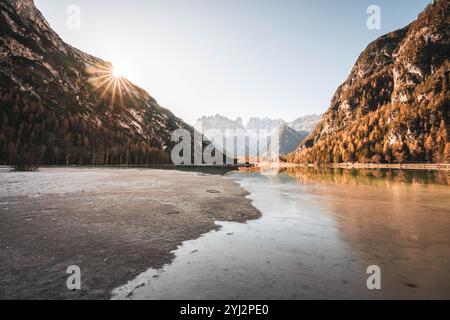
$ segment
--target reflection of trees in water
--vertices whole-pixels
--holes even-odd
[[[372,169],[349,169],[335,168],[337,169],[317,168],[293,167],[280,170],[296,178],[301,182],[306,183],[325,183],[350,184],[360,184],[381,185],[385,186],[394,183],[425,184],[431,184],[450,185],[450,172],[444,171],[431,171],[409,170],[394,170]]]
[[[351,169],[333,169],[289,168],[283,171],[305,185],[304,191],[320,196],[320,205],[326,207],[336,223],[341,239],[347,243],[353,253],[364,266],[375,264],[382,267],[384,288],[382,295],[390,298],[413,297],[425,297],[448,298],[450,294],[449,280],[450,257],[448,253],[450,240],[450,217],[447,210],[450,205],[449,172],[440,171],[361,170]]]
[[[449,173],[444,171],[423,171],[368,169],[334,169],[297,167],[280,170],[281,174],[262,182],[269,184],[288,183],[285,188],[276,188],[267,195],[271,202],[276,201],[288,202],[294,200],[291,204],[297,208],[299,215],[306,214],[314,219],[317,212],[326,212],[336,228],[338,237],[336,241],[341,240],[348,252],[336,262],[354,272],[354,278],[345,279],[362,287],[349,287],[348,290],[365,289],[365,269],[370,265],[379,265],[382,270],[382,292],[371,293],[370,297],[383,298],[449,298],[450,268],[450,216],[447,211],[450,205]],[[332,261],[325,259],[323,263],[328,263],[332,277],[341,277]],[[328,229],[323,229],[320,234],[315,232],[314,236],[329,236]],[[245,168],[246,173],[259,172],[260,168]],[[315,204],[321,208],[314,212]],[[295,188],[294,180],[298,182],[299,187]],[[364,278],[358,283],[358,277]],[[290,197],[284,196],[289,191]],[[282,191],[278,195],[276,190]]]

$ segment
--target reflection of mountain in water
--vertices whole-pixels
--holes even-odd
[[[450,256],[445,253],[450,251],[450,203],[449,174],[445,172],[388,171],[326,170],[305,169],[286,169],[286,174],[294,177],[303,184],[310,186],[310,192],[320,197],[321,204],[333,214],[342,238],[367,265],[379,265],[382,270],[382,296],[392,298],[413,297],[419,298],[442,297],[450,297],[450,273]]]
[[[355,185],[362,184],[366,184],[384,186],[391,186],[396,183],[420,184],[424,185],[431,184],[450,185],[450,173],[445,171],[415,171],[411,170],[407,171],[378,169],[346,169],[338,168],[334,169],[320,168],[293,167],[279,170],[287,173],[291,176],[295,177],[304,183],[323,183],[346,184],[351,184]]]
[[[262,212],[262,218],[244,223],[220,223],[221,229],[204,235],[198,239],[186,242],[174,252],[175,260],[161,270],[150,270],[115,292],[117,298],[146,299],[365,299],[390,298],[450,298],[449,276],[450,260],[450,216],[448,210],[450,201],[448,185],[438,185],[430,182],[445,177],[445,173],[400,172],[392,171],[389,176],[383,171],[313,170],[303,169],[278,172],[273,168],[260,174],[253,169],[230,173],[227,178],[236,180],[248,193],[253,205]],[[368,265],[380,265],[382,274],[382,291],[369,291],[366,286]]]

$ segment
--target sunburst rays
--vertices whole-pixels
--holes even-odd
[[[94,86],[94,92],[100,92],[100,101],[104,101],[105,97],[110,96],[109,104],[112,108],[115,104],[118,96],[120,105],[124,105],[124,94],[127,94],[128,97],[132,98],[128,84],[128,80],[118,74],[114,72],[114,68],[111,66],[93,66],[88,69],[88,73],[91,75],[89,82]]]

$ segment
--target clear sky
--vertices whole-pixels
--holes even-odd
[[[252,116],[279,118],[289,121],[306,114],[321,113],[326,110],[336,89],[347,77],[359,54],[372,41],[381,35],[404,26],[413,21],[431,0],[177,0],[57,0],[35,0],[36,4],[53,27],[66,42],[84,51],[116,64],[128,79],[148,91],[163,106],[168,108],[178,116],[191,123],[201,116],[219,114],[233,118],[241,116],[244,120]],[[366,11],[370,5],[378,5],[381,10],[381,30],[369,30],[365,24],[369,15]],[[81,10],[81,28],[73,30],[67,27],[68,16],[67,7],[77,5]]]

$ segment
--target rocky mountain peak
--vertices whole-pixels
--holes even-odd
[[[30,0],[2,0],[0,4],[0,118],[2,125],[0,135],[0,163],[16,161],[18,157],[36,158],[41,162],[49,164],[140,164],[155,161],[168,161],[167,153],[174,144],[171,140],[172,131],[179,128],[193,129],[166,109],[162,108],[149,94],[126,79],[114,77],[111,64],[81,51],[65,43],[61,39],[52,29],[41,13]]]
[[[324,115],[319,125],[305,141],[304,145],[291,160],[301,162],[382,161],[444,161],[447,157],[445,149],[450,151],[448,144],[449,106],[448,84],[449,80],[449,69],[448,52],[450,52],[449,37],[449,0],[436,0],[425,9],[414,22],[404,28],[381,37],[370,44],[359,57],[348,78],[337,90],[331,102],[330,108]],[[439,141],[434,147],[430,141]]]
[[[42,14],[35,5],[33,0],[4,0],[8,6],[4,7],[13,9],[14,14],[23,25],[29,28],[32,28],[36,31],[46,32],[52,35],[52,37],[59,38],[56,33],[52,30],[50,26]],[[9,15],[8,11],[2,13],[5,17]],[[22,27],[19,24],[18,28]],[[63,41],[59,39],[60,43]]]

